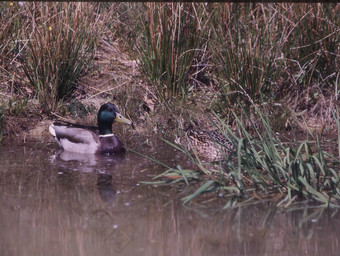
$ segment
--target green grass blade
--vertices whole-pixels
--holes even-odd
[[[206,182],[198,189],[192,194],[187,196],[183,198],[182,197],[183,204],[185,204],[192,200],[207,190],[215,181],[211,180],[210,180]]]

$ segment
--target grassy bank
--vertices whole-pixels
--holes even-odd
[[[1,21],[0,49],[1,59],[1,94],[11,92],[24,98],[37,99],[43,112],[48,114],[59,109],[63,102],[72,99],[81,79],[96,72],[95,54],[100,43],[112,44],[116,42],[137,61],[139,70],[147,81],[146,87],[154,93],[156,100],[163,104],[177,104],[180,100],[184,105],[191,102],[205,104],[203,111],[213,109],[223,118],[230,114],[229,110],[241,111],[236,102],[241,102],[243,107],[249,112],[254,104],[261,104],[260,94],[266,103],[288,105],[290,110],[283,106],[278,112],[303,114],[310,119],[320,119],[328,125],[332,122],[331,110],[338,104],[339,62],[339,32],[340,22],[336,14],[339,10],[339,4],[247,4],[225,3],[204,4],[184,3],[112,3],[17,3],[7,2],[0,5]]]
[[[13,117],[37,119],[68,115],[72,118],[93,115],[93,106],[88,104],[92,99],[114,102],[134,120],[139,132],[147,133],[155,132],[177,141],[180,145],[171,143],[190,158],[195,168],[190,169],[170,168],[168,172],[175,172],[188,184],[199,176],[205,183],[196,193],[186,198],[185,202],[210,189],[229,198],[228,207],[255,198],[272,198],[276,195],[280,195],[279,205],[288,205],[299,199],[313,199],[324,205],[338,206],[338,173],[332,164],[338,165],[339,156],[324,149],[317,136],[338,132],[339,80],[340,33],[339,4],[326,4],[268,3],[262,4],[208,3],[56,3],[2,2],[0,6],[0,139],[18,133],[12,126],[20,120]],[[195,130],[217,130],[223,140],[233,147],[215,141],[213,150],[221,151],[219,164],[205,163],[184,131]],[[303,131],[306,141],[298,141],[293,135]],[[284,140],[276,132],[290,134]],[[331,145],[339,144],[339,140],[332,140]],[[317,142],[311,144],[310,138]]]

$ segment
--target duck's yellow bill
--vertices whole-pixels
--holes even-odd
[[[132,121],[122,116],[121,114],[117,113],[116,112],[116,116],[115,121],[125,124],[132,124]]]

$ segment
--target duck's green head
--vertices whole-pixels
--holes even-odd
[[[128,119],[122,116],[115,105],[110,103],[106,103],[101,106],[98,113],[98,123],[99,133],[102,135],[108,134],[112,134],[112,125],[114,121],[115,121],[126,124],[132,124],[132,122]]]

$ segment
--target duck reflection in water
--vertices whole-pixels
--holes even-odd
[[[97,188],[100,196],[103,201],[107,203],[111,203],[115,201],[116,197],[116,191],[114,187],[113,186],[113,179],[112,174],[99,173],[97,177]]]
[[[51,158],[54,163],[59,166],[59,169],[74,171],[77,171],[83,173],[97,173],[97,181],[96,185],[99,193],[100,198],[107,203],[111,203],[115,201],[116,197],[116,191],[113,185],[113,177],[112,175],[124,159],[125,157],[125,152],[112,154],[108,155],[99,155],[85,154],[66,151],[59,151]]]

